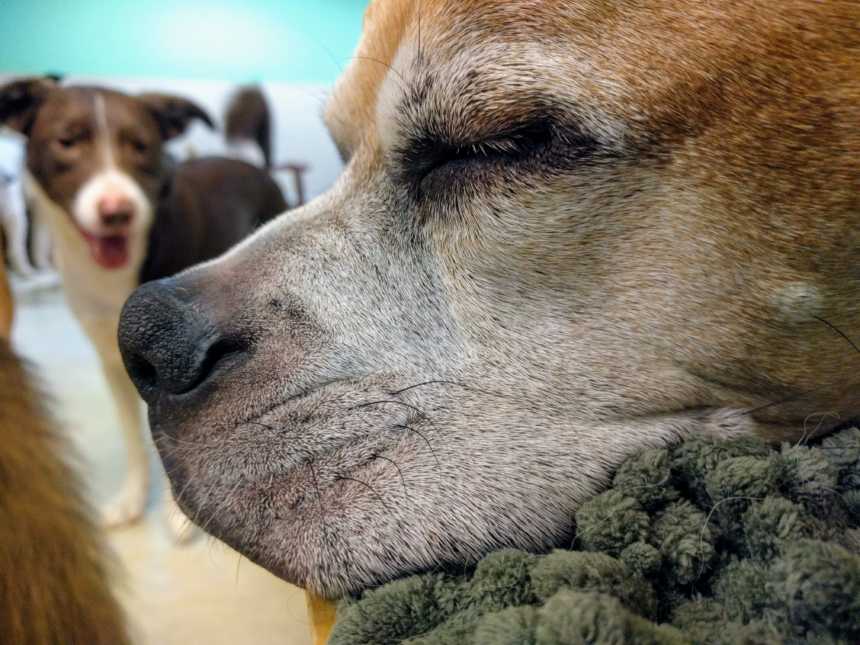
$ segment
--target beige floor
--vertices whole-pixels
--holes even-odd
[[[160,476],[154,476],[152,496],[145,521],[133,527],[109,532],[109,541],[125,569],[120,591],[139,645],[269,645],[304,645],[310,642],[303,592],[281,581],[213,539],[203,536],[187,546],[177,547],[170,543],[162,523]],[[83,467],[95,504],[104,503],[121,484],[124,456],[112,404],[98,367],[97,359],[66,308],[59,290],[28,290],[22,294],[19,283],[19,309],[13,341],[17,350],[34,362],[55,398],[55,409],[83,456]]]

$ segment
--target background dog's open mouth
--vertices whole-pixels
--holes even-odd
[[[123,234],[118,234],[106,236],[97,236],[86,232],[82,232],[88,243],[91,254],[96,263],[104,268],[110,269],[114,269],[122,267],[126,265],[129,257],[128,246],[128,236]]]

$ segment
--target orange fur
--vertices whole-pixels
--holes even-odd
[[[5,265],[5,258],[2,243],[0,243],[0,339],[8,339],[10,338],[14,312],[14,305],[11,290]]]
[[[843,416],[859,408],[854,361],[845,360],[851,349],[832,329],[813,319],[801,345],[785,331],[761,332],[753,347],[744,347],[747,320],[773,318],[773,294],[789,284],[809,284],[827,295],[818,316],[851,333],[858,321],[855,281],[845,279],[846,267],[854,265],[860,238],[856,223],[860,205],[856,184],[860,171],[860,108],[858,4],[841,0],[825,3],[797,0],[782,3],[777,15],[748,0],[732,0],[714,5],[682,0],[656,0],[646,6],[628,2],[608,3],[597,0],[536,2],[484,0],[375,0],[367,10],[363,35],[355,59],[337,83],[325,117],[339,146],[350,153],[363,144],[363,156],[352,172],[371,175],[384,155],[378,130],[379,96],[384,81],[407,86],[419,64],[414,49],[420,48],[443,60],[468,47],[503,42],[508,50],[505,64],[518,63],[525,75],[519,83],[531,91],[560,94],[575,83],[582,111],[601,121],[625,123],[627,144],[655,157],[665,155],[666,165],[660,179],[678,215],[673,226],[676,239],[667,250],[665,239],[637,240],[636,253],[619,254],[613,273],[628,273],[644,283],[650,279],[648,258],[662,257],[660,274],[686,276],[697,266],[704,275],[717,275],[707,267],[745,266],[751,298],[734,297],[694,330],[685,318],[664,325],[663,335],[676,338],[706,338],[715,351],[693,362],[713,363],[715,357],[756,365],[760,378],[748,380],[748,373],[719,375],[733,405],[742,394],[772,390],[774,400],[787,391],[815,391],[818,397],[803,397],[797,406],[765,407],[755,415],[763,435],[777,439],[789,438],[811,409],[833,411]],[[500,123],[517,123],[529,108],[528,90],[519,101],[503,87],[516,73],[500,67],[498,87],[485,86],[482,102],[470,102],[469,126],[478,141]],[[599,266],[585,267],[560,254],[546,270],[574,285],[599,274]],[[691,279],[676,284],[678,302],[696,302],[703,284]],[[526,264],[541,256],[541,248],[523,243],[516,256]],[[619,293],[607,292],[607,301],[623,295],[627,283],[619,283]],[[396,59],[403,47],[412,48],[404,61]],[[818,392],[822,380],[839,385]],[[530,52],[540,50],[540,57],[529,61]],[[788,418],[793,425],[787,434],[783,428]],[[642,213],[655,206],[642,202]],[[539,75],[529,68],[540,62]],[[727,218],[726,199],[733,211]]]
[[[82,485],[68,459],[70,449],[41,407],[38,393],[31,388],[27,374],[4,341],[0,340],[0,502],[0,641],[9,645],[123,645],[129,642],[121,610],[110,589],[105,548],[82,495]]]

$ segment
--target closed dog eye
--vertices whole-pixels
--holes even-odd
[[[599,141],[576,128],[561,126],[550,118],[540,118],[518,126],[501,129],[498,134],[470,142],[458,142],[425,133],[407,142],[396,154],[398,168],[398,180],[402,182],[419,198],[437,190],[453,189],[462,180],[480,181],[488,170],[508,168],[523,172],[537,166],[551,167],[568,166],[573,162],[580,162],[595,152]]]

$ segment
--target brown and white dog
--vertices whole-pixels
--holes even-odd
[[[280,218],[218,260],[140,289],[128,302],[119,328],[126,367],[148,404],[152,428],[183,508],[217,536],[287,580],[331,596],[442,563],[467,563],[500,546],[539,550],[570,541],[576,506],[605,485],[617,464],[629,453],[697,434],[798,438],[860,414],[860,355],[854,346],[860,327],[860,4],[843,0],[607,2],[603,0],[379,0],[370,6],[357,56],[334,90],[326,119],[349,165],[332,190],[303,208]]]
[[[104,513],[107,525],[120,525],[141,517],[147,497],[149,468],[139,399],[123,368],[115,339],[121,306],[134,288],[143,282],[164,277],[224,252],[260,224],[287,208],[280,191],[267,173],[253,166],[231,159],[205,158],[172,165],[163,151],[163,142],[183,132],[194,118],[212,125],[211,119],[199,106],[183,98],[158,94],[132,96],[100,87],[62,86],[44,79],[27,79],[0,86],[0,121],[27,136],[26,161],[28,188],[36,215],[50,227],[56,262],[70,307],[97,350],[118,409],[128,451],[127,479],[119,496]],[[185,521],[181,513],[167,512],[177,534],[182,535]]]

